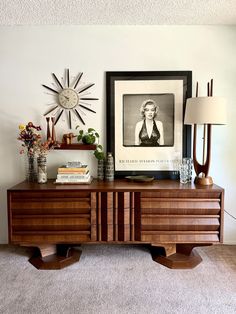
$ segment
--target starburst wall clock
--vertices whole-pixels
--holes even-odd
[[[70,76],[69,69],[66,69],[64,77],[62,78],[62,82],[60,82],[56,75],[52,73],[53,78],[55,81],[55,88],[42,84],[42,86],[53,93],[52,95],[55,99],[55,103],[53,103],[51,108],[43,116],[51,115],[55,116],[55,122],[54,124],[55,126],[62,116],[66,117],[70,130],[72,127],[72,116],[73,116],[80,120],[81,123],[85,125],[85,122],[82,116],[86,115],[86,113],[97,113],[90,108],[91,104],[87,102],[98,100],[98,98],[91,97],[88,95],[88,91],[91,87],[95,85],[94,83],[85,84],[81,84],[81,78],[83,74],[81,71],[76,78],[71,80]]]

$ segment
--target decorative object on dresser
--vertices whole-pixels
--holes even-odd
[[[188,157],[186,157],[182,159],[179,164],[180,182],[184,184],[191,182],[192,178],[192,165],[193,161],[192,158]]]
[[[40,126],[36,126],[31,122],[25,125],[22,124],[19,126],[20,132],[18,139],[23,142],[22,147],[20,153],[24,153],[26,149],[26,154],[28,159],[28,163],[26,179],[30,182],[36,182],[38,177],[38,183],[46,183],[47,179],[46,164],[46,156],[47,152],[55,148],[55,147],[59,147],[59,143],[58,143],[50,137],[48,136],[50,132],[49,127],[49,121],[47,118],[47,140],[43,142],[41,133],[40,135],[41,128]],[[38,156],[37,160],[38,162],[38,173],[36,172],[35,163],[36,156]],[[53,135],[53,129],[52,132]]]
[[[85,125],[84,118],[83,120],[82,115],[89,112],[96,113],[88,102],[98,100],[98,98],[91,97],[88,93],[88,90],[94,85],[93,83],[85,84],[81,83],[82,72],[78,74],[76,78],[71,78],[69,73],[69,69],[66,68],[64,77],[62,77],[60,81],[54,73],[52,73],[53,78],[56,84],[56,86],[51,87],[43,84],[42,86],[51,92],[57,105],[53,104],[49,110],[44,114],[46,116],[50,114],[55,116],[55,126],[59,120],[62,116],[64,112],[65,113],[70,129],[72,128],[72,115],[78,119],[79,119],[82,124]]]
[[[114,160],[113,156],[111,152],[108,152],[107,154],[105,170],[105,179],[108,181],[113,181],[114,179]]]
[[[57,186],[50,180],[44,185],[24,182],[17,185],[8,190],[9,243],[27,246],[38,247],[41,254],[35,255],[29,261],[39,269],[53,269],[62,268],[80,258],[70,249],[71,244],[76,245],[83,243],[117,243],[150,244],[151,253],[154,260],[170,268],[192,268],[201,262],[201,257],[192,249],[196,246],[209,245],[223,241],[223,226],[224,190],[220,187],[215,185],[209,186],[202,186],[191,183],[183,186],[176,180],[156,180],[152,182],[143,184],[118,179],[111,182],[94,180],[90,185],[65,185]]]
[[[67,164],[58,168],[58,172],[57,177],[55,183],[60,184],[90,184],[92,180],[89,169],[87,165],[84,165],[79,162],[68,162]]]
[[[152,176],[144,176],[140,175],[138,176],[126,176],[125,179],[127,179],[129,181],[139,182],[143,183],[146,182],[150,182],[154,180],[154,177]]]
[[[183,125],[183,116],[185,109],[186,98],[191,97],[192,87],[192,71],[153,71],[149,72],[106,72],[107,101],[107,141],[107,150],[113,154],[115,162],[114,169],[116,178],[132,175],[143,175],[154,176],[157,178],[167,178],[178,179],[178,161],[184,157],[189,157],[191,154],[191,127]],[[137,144],[136,138],[140,141],[150,135],[154,142]],[[140,113],[143,119],[140,122]]]
[[[26,180],[30,182],[34,182],[37,181],[36,162],[36,153],[38,146],[38,142],[41,137],[40,133],[38,132],[42,130],[40,126],[35,126],[32,122],[28,122],[25,126],[25,124],[20,124],[19,127],[19,131],[20,131],[17,139],[22,142],[20,152],[20,154],[26,154]]]
[[[195,183],[203,185],[213,185],[212,177],[208,176],[210,164],[211,150],[211,126],[214,125],[226,124],[226,102],[224,98],[220,97],[213,97],[213,79],[210,84],[209,82],[207,90],[208,92],[208,97],[198,97],[198,82],[196,89],[196,98],[187,99],[186,110],[184,124],[194,124],[193,151],[193,162],[195,171],[197,175],[195,179]],[[202,165],[197,160],[196,153],[197,139],[197,125],[203,125],[203,134]],[[207,152],[206,149],[206,140],[207,142]]]
[[[104,174],[105,170],[104,163],[104,159],[98,159],[97,166],[97,180],[102,180],[100,181],[104,180]]]
[[[44,155],[42,154],[37,157],[37,179],[38,183],[46,183],[47,181],[47,161],[45,153]]]
[[[103,146],[102,145],[98,143],[94,152],[94,155],[97,160],[97,178],[98,180],[102,180],[104,179],[105,167],[105,154],[103,150]]]

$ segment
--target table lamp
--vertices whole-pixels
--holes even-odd
[[[193,144],[193,162],[195,171],[197,175],[194,182],[201,185],[213,185],[213,180],[208,174],[210,165],[211,151],[211,125],[217,125],[226,124],[226,102],[224,98],[220,97],[212,97],[212,86],[213,82],[211,79],[211,87],[208,82],[208,97],[199,97],[191,98],[187,99],[184,122],[186,124],[194,125]],[[204,125],[203,134],[203,152],[202,165],[197,160],[196,151],[197,141],[197,125]],[[198,97],[198,84],[197,82],[196,95]],[[205,153],[206,148],[208,149],[205,157]],[[207,141],[207,147],[206,146],[206,139]]]

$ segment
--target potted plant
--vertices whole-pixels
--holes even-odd
[[[103,148],[101,144],[99,144],[99,139],[100,137],[98,133],[95,129],[91,128],[88,128],[87,132],[83,132],[85,131],[80,129],[79,134],[77,137],[78,142],[82,141],[85,144],[95,144],[97,141],[96,148],[93,153],[98,162],[98,170],[97,177],[99,180],[103,180],[104,178],[104,166],[105,154],[103,150]],[[77,129],[79,126],[76,127],[76,128]]]
[[[82,143],[90,145],[92,144],[96,144],[97,141],[97,143],[96,148],[94,152],[94,156],[99,160],[103,160],[105,159],[105,155],[103,151],[103,148],[101,144],[99,144],[99,139],[100,137],[98,133],[95,129],[91,128],[88,128],[87,132],[83,131],[85,130],[81,130],[80,129],[79,134],[77,137],[78,142],[82,141]],[[76,126],[76,129],[80,128],[78,127],[80,126]]]

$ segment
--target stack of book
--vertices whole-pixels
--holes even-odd
[[[90,174],[88,166],[86,165],[72,166],[64,165],[58,168],[58,172],[56,180],[56,183],[67,184],[87,184],[91,183],[92,179],[92,178]]]

